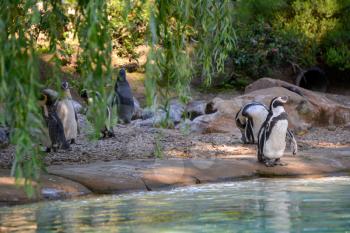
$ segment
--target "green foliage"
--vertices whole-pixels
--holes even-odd
[[[98,0],[94,1],[89,1],[86,3],[80,5],[82,14],[84,17],[80,20],[81,24],[79,26],[78,30],[80,46],[82,49],[81,57],[83,62],[80,65],[81,74],[84,78],[84,89],[97,91],[100,95],[92,95],[93,103],[89,108],[89,113],[88,118],[90,122],[92,122],[96,129],[95,134],[97,138],[99,135],[99,129],[103,128],[105,123],[107,102],[106,84],[111,82],[111,53],[112,49],[111,40],[108,28],[109,23],[108,18],[106,1],[102,0]]]
[[[230,12],[232,9],[231,1],[213,1],[209,0],[193,1],[187,0],[179,1],[171,0],[173,1],[156,0],[151,8],[150,23],[150,39],[151,51],[149,55],[146,70],[146,86],[147,100],[148,106],[159,102],[168,113],[169,109],[169,101],[172,96],[179,96],[185,103],[188,99],[189,93],[189,85],[194,73],[193,69],[194,65],[199,68],[200,74],[204,79],[207,84],[211,84],[211,78],[215,72],[222,72],[224,68],[224,63],[235,44],[235,37],[232,25],[232,18]],[[189,49],[194,49],[192,58]]]
[[[38,73],[37,55],[34,49],[35,34],[31,29],[37,25],[39,12],[35,1],[1,1],[0,6],[1,10],[0,15],[0,75],[1,79],[0,94],[0,102],[3,106],[5,115],[1,116],[1,124],[6,124],[12,129],[10,137],[12,143],[16,143],[15,159],[12,168],[12,174],[19,178],[28,178],[25,182],[28,194],[33,195],[33,190],[31,187],[31,179],[38,179],[38,172],[42,167],[41,158],[41,154],[39,146],[40,136],[43,132],[41,113],[37,103],[40,86],[37,79]]]
[[[109,28],[112,39],[113,47],[117,52],[120,56],[130,55],[134,60],[137,56],[134,50],[136,46],[141,45],[145,43],[145,37],[148,24],[149,13],[147,5],[147,1],[143,0],[123,1],[125,0],[108,0],[108,6]]]
[[[350,48],[350,28],[349,24],[350,16],[349,17],[350,1],[346,0],[341,1],[335,0],[271,0],[265,1],[253,0],[243,1],[236,1],[236,10],[234,14],[235,20],[235,27],[237,34],[237,48],[234,52],[232,57],[235,65],[235,72],[237,77],[246,76],[256,79],[268,75],[272,69],[277,69],[287,64],[298,65],[302,67],[306,67],[314,65],[318,63],[325,64],[340,69],[348,69],[348,63],[349,57],[347,52]]]
[[[38,103],[41,86],[39,82],[37,43],[38,35],[41,31],[47,35],[50,45],[49,52],[53,54],[52,59],[55,65],[54,77],[51,82],[56,83],[57,90],[60,85],[60,78],[57,74],[62,64],[61,59],[64,54],[70,54],[72,50],[64,45],[64,34],[66,23],[66,17],[61,17],[65,8],[62,1],[53,0],[45,2],[43,9],[39,9],[41,1],[1,1],[0,24],[0,101],[5,114],[0,117],[0,124],[6,124],[11,128],[10,142],[16,145],[16,154],[11,173],[18,178],[25,178],[26,190],[29,194],[33,194],[31,182],[39,178],[39,171],[43,168],[41,159],[42,155],[41,149],[42,139],[47,137],[40,108]],[[104,0],[99,1],[79,2],[78,8],[79,12],[79,19],[76,24],[79,32],[80,47],[83,48],[81,65],[82,74],[85,78],[84,84],[85,88],[98,91],[102,96],[106,97],[105,86],[106,82],[111,79],[110,69],[111,57],[111,41],[108,30],[107,5]],[[100,129],[104,122],[106,111],[106,98],[101,101],[96,100],[91,107],[92,118],[95,128]],[[44,10],[43,16],[39,11]]]
[[[343,70],[350,69],[350,49],[348,46],[344,45],[343,44],[340,48],[336,48],[332,47],[327,50],[326,55],[326,61],[330,66],[337,67],[341,70]]]
[[[227,0],[221,1],[210,1],[206,0],[204,1],[198,1],[192,5],[194,18],[192,19],[194,27],[196,33],[195,36],[198,42],[195,46],[195,58],[201,67],[202,74],[201,74],[204,79],[207,86],[211,85],[212,78],[215,73],[223,73],[225,62],[228,58],[230,52],[234,49],[236,37],[233,24],[232,11],[234,10],[232,2]]]

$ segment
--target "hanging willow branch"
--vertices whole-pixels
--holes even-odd
[[[106,116],[106,109],[108,96],[106,90],[106,84],[111,81],[111,60],[112,44],[109,32],[109,25],[107,11],[107,2],[104,0],[96,0],[94,1],[81,2],[79,6],[83,17],[82,22],[78,27],[79,31],[79,36],[80,46],[82,49],[81,58],[82,56],[82,63],[80,64],[82,73],[81,74],[84,78],[84,88],[96,91],[101,95],[99,96],[90,96],[94,99],[92,102],[93,104],[89,107],[88,118],[90,122],[92,122],[95,127],[95,136],[99,136],[99,129],[104,127]]]
[[[30,180],[38,178],[38,172],[42,167],[41,158],[41,154],[38,143],[43,132],[41,113],[37,103],[39,91],[37,54],[34,49],[34,37],[32,29],[35,28],[40,18],[39,11],[35,1],[1,1],[0,22],[0,71],[1,77],[0,98],[0,102],[3,106],[3,114],[1,114],[1,124],[9,126],[11,130],[11,142],[16,144],[15,158],[12,167],[12,174],[19,178],[27,178],[25,184],[29,195],[33,195],[33,191]]]
[[[193,69],[194,65],[200,69],[200,74],[204,79],[206,85],[210,85],[213,75],[217,73],[223,72],[225,62],[235,45],[235,34],[233,28],[231,12],[233,6],[230,0],[219,1],[209,0],[200,0],[196,1],[186,0],[155,0],[151,8],[150,25],[150,41],[151,51],[148,58],[146,78],[146,86],[147,102],[149,106],[158,101],[168,111],[169,99],[173,96],[178,96],[184,101],[188,100],[190,83],[192,78],[196,73]],[[196,43],[191,43],[190,38],[195,38]],[[191,49],[195,50],[191,57],[190,53]]]

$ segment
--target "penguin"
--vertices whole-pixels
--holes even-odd
[[[130,123],[134,112],[134,107],[135,109],[132,91],[128,82],[126,78],[126,72],[124,68],[122,68],[119,72],[119,76],[116,82],[114,90],[115,90],[115,93],[113,101],[112,106],[116,105],[118,114],[118,119],[124,123]]]
[[[43,96],[43,100],[41,103],[41,105],[43,109],[43,115],[49,132],[49,136],[51,141],[51,143],[50,147],[47,147],[46,152],[51,152],[52,149],[55,153],[58,149],[62,149],[66,150],[70,149],[70,146],[65,137],[63,125],[57,113],[57,103],[55,97],[53,97],[50,89],[44,89],[42,92]]]
[[[287,95],[282,97],[276,97],[272,99],[270,104],[268,116],[261,127],[259,131],[258,138],[258,154],[257,152],[258,161],[265,164],[266,166],[271,167],[277,165],[281,165],[283,166],[287,164],[281,162],[280,159],[283,155],[285,150],[286,144],[286,135],[291,139],[293,146],[292,151],[294,156],[297,152],[297,144],[293,134],[288,128],[288,116],[284,109],[284,105],[288,100]]]
[[[252,102],[243,106],[237,113],[235,117],[236,126],[240,129],[242,136],[242,140],[244,144],[253,144],[257,143],[257,139],[259,131],[267,116],[269,112],[268,108],[263,104],[261,103],[256,102]]]
[[[63,94],[63,98],[57,102],[57,112],[58,116],[62,122],[66,139],[72,144],[74,144],[78,134],[79,129],[78,120],[77,114],[75,110],[72,101],[71,103],[72,97],[70,91],[68,82],[67,81],[63,81],[61,86]]]
[[[102,136],[101,138],[115,137],[115,134],[113,130],[113,126],[109,126],[111,122],[112,115],[110,106],[107,105],[107,110],[106,108],[107,113],[107,117],[105,126],[104,127],[101,131]],[[87,105],[91,104],[93,100],[92,101],[91,95],[95,94],[98,98],[101,98],[101,94],[96,91],[89,91],[85,89],[83,89],[80,95]]]

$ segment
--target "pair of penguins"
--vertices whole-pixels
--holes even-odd
[[[69,85],[67,81],[63,81],[61,85],[62,93],[63,94],[62,98],[58,98],[58,93],[50,89],[45,89],[42,91],[43,97],[42,105],[44,118],[46,122],[50,137],[51,145],[47,147],[46,151],[51,153],[51,150],[56,151],[59,149],[63,149],[67,150],[70,149],[70,144],[75,143],[76,138],[78,134],[79,129],[78,118],[72,102],[72,97],[70,92]]]
[[[44,98],[43,104],[44,116],[48,129],[51,142],[51,146],[47,148],[47,153],[52,150],[57,151],[57,149],[63,149],[68,150],[70,147],[69,143],[71,144],[75,143],[76,138],[79,132],[79,124],[77,115],[72,102],[72,98],[67,81],[63,81],[61,86],[63,94],[63,98],[61,100],[57,100],[57,96],[49,89],[45,89],[42,91]],[[126,74],[125,69],[121,69],[113,91],[115,91],[111,107],[117,106],[118,118],[124,123],[130,123],[132,117],[134,112],[134,104],[133,95],[129,84],[126,78]],[[102,138],[110,137],[114,137],[115,135],[112,127],[108,127],[107,125],[101,130]],[[81,97],[89,104],[89,96],[92,92],[100,98],[100,94],[97,92],[83,90],[81,93]],[[111,110],[109,106],[107,106],[107,119],[110,123],[111,114]]]
[[[126,76],[126,72],[124,68],[119,70],[119,75],[115,84],[114,89],[114,94],[111,103],[108,105],[106,110],[107,116],[105,127],[101,130],[102,138],[115,137],[115,134],[113,130],[113,126],[110,125],[112,116],[112,108],[116,107],[117,109],[118,121],[122,123],[126,124],[130,123],[134,114],[135,106],[133,94],[130,86],[127,80]],[[96,91],[94,91],[83,89],[80,95],[88,105],[92,103],[92,95],[96,95],[97,99],[102,98],[100,94]]]
[[[235,121],[242,134],[242,141],[247,144],[253,144],[257,143],[258,147],[257,157],[259,162],[264,163],[266,166],[271,167],[277,165],[287,165],[279,160],[283,156],[286,146],[286,138],[290,141],[293,154],[294,156],[297,152],[297,144],[293,134],[288,128],[288,116],[284,108],[284,104],[289,100],[287,96],[282,97],[276,97],[271,100],[269,108],[268,108],[263,104],[256,102],[249,103],[243,106],[236,114]]]

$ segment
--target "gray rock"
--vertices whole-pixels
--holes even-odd
[[[79,113],[83,113],[84,111],[84,107],[78,102],[72,99],[70,100],[74,108],[75,112]]]
[[[193,122],[189,119],[185,119],[185,120],[180,122],[175,128],[183,132],[190,131],[192,131],[191,127],[192,123]]]
[[[142,119],[143,110],[140,106],[140,104],[138,100],[134,97],[133,96],[134,106],[134,110],[132,118],[133,119],[131,120]]]
[[[144,108],[146,109],[143,109],[141,117],[142,120],[145,120],[153,117],[154,116],[154,112],[153,110],[149,108]]]
[[[192,120],[197,117],[205,114],[205,112],[207,104],[205,101],[198,100],[196,101],[192,101],[189,103],[187,105],[185,109],[187,116]]]
[[[177,100],[172,100],[170,103],[170,113],[169,111],[170,118],[175,124],[179,123],[181,121],[183,114],[185,110],[185,105],[181,103]]]

